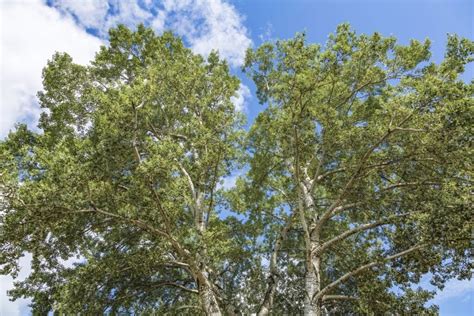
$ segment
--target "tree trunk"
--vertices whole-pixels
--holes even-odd
[[[319,255],[314,255],[314,250],[320,246],[320,240],[319,231],[315,227],[315,221],[312,221],[309,226],[310,236],[309,245],[306,245],[306,254],[305,263],[306,267],[305,274],[305,290],[304,311],[304,315],[309,316],[317,316],[321,315],[321,307],[320,300],[313,301],[314,296],[321,290],[320,273],[320,267],[321,263]],[[312,216],[316,217],[314,199],[304,183],[302,186],[303,190],[304,204],[306,208]]]
[[[276,277],[273,273],[270,277],[268,281],[269,282],[267,291],[265,294],[264,301],[257,314],[259,316],[268,316],[273,306],[273,299],[276,289],[277,282]]]
[[[204,285],[200,285],[199,291],[202,307],[204,311],[207,316],[218,316],[222,315],[222,313],[218,304],[217,299],[208,280],[206,280]]]
[[[222,315],[221,309],[220,309],[216,295],[214,292],[213,287],[209,279],[208,266],[208,259],[207,248],[203,240],[203,235],[207,227],[206,227],[204,219],[204,211],[202,207],[202,203],[204,195],[197,190],[195,204],[195,223],[198,239],[199,248],[196,259],[199,270],[198,275],[199,293],[203,310],[207,316],[218,316]]]
[[[319,301],[320,300],[314,301],[313,298],[320,290],[320,258],[312,255],[311,253],[307,253],[306,256],[305,286],[305,291],[306,293],[304,303],[304,315],[311,316],[317,316],[321,315],[321,305]],[[311,243],[312,249],[316,249],[319,242],[312,238]]]

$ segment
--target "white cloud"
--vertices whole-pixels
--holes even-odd
[[[30,309],[28,305],[30,304],[31,300],[29,299],[18,299],[14,301],[10,301],[8,296],[6,294],[8,290],[12,290],[14,281],[21,281],[25,279],[31,272],[31,264],[32,256],[30,253],[26,253],[19,261],[20,271],[18,275],[17,279],[13,280],[13,278],[9,276],[0,276],[0,316],[17,316],[24,315]],[[59,259],[60,264],[67,268],[73,267],[75,263],[83,262],[85,259],[81,257],[74,256],[66,260]]]
[[[73,0],[52,0],[52,6],[64,15],[74,19],[81,27],[90,29],[96,32],[98,36],[103,38],[107,35],[108,29],[119,24],[134,26],[140,23],[145,23],[153,18],[153,14],[147,9],[140,7],[137,1],[129,1],[111,0],[107,1],[101,0],[85,0],[81,1]]]
[[[66,51],[79,63],[86,63],[91,59],[101,43],[99,39],[85,32],[84,28],[95,29],[100,36],[110,27],[122,23],[132,26],[142,22],[148,23],[159,33],[168,27],[184,38],[195,52],[206,55],[216,48],[222,57],[227,59],[231,65],[238,66],[243,62],[246,48],[252,44],[242,18],[232,5],[222,0],[165,0],[161,2],[145,1],[141,7],[138,1],[100,0],[53,0],[53,7],[49,7],[40,0],[25,0],[23,1],[1,1],[1,31],[0,64],[1,68],[0,99],[0,138],[4,137],[17,121],[36,122],[40,112],[36,99],[36,94],[41,88],[41,70],[55,51]],[[247,86],[241,85],[237,96],[232,99],[239,111],[244,108],[245,100],[250,94]]]
[[[106,1],[92,0],[87,0],[83,2],[75,0],[53,0],[53,6],[66,15],[75,17],[80,25],[93,29],[102,37],[106,34],[108,29],[120,23],[133,27],[140,23],[148,24],[158,32],[169,29],[182,36],[195,52],[206,56],[213,50],[218,50],[221,56],[227,60],[234,67],[240,66],[243,62],[246,49],[253,44],[243,23],[243,18],[236,10],[234,6],[223,0],[178,0],[148,1],[129,0],[125,1],[113,0]]]
[[[221,179],[217,185],[217,189],[221,189],[228,190],[234,188],[239,177],[243,176],[245,172],[245,170],[244,169],[240,169],[233,172],[229,175],[222,178]]]
[[[161,10],[162,11],[159,11],[153,19],[151,23],[151,27],[158,33],[164,32],[165,28],[166,12]]]
[[[0,316],[17,316],[24,314],[24,311],[28,309],[28,305],[31,301],[24,299],[18,299],[12,303],[6,293],[7,291],[13,289],[13,279],[9,276],[0,276]],[[23,280],[28,276],[31,271],[30,263],[32,255],[28,254],[20,259],[20,264],[21,268],[17,280]]]
[[[55,0],[55,7],[64,13],[69,14],[74,14],[80,24],[86,28],[101,29],[105,28],[105,21],[104,17],[106,16],[109,9],[109,5],[107,1],[99,0]]]
[[[149,21],[153,16],[150,12],[142,8],[138,5],[138,1],[109,0],[109,4],[114,8],[116,13],[111,15],[107,15],[106,20],[105,28],[104,32],[107,32],[109,28],[116,26],[118,24],[123,24],[127,25],[132,26]]]
[[[247,101],[251,96],[251,94],[249,88],[245,85],[241,83],[239,88],[236,93],[236,96],[231,97],[231,101],[234,105],[237,111],[243,111],[246,109]]]
[[[266,42],[271,41],[272,37],[273,32],[274,34],[273,25],[269,22],[267,22],[266,26],[263,28],[261,28],[261,34],[258,35],[258,39],[259,38],[261,42]]]
[[[237,175],[230,175],[225,177],[217,184],[217,189],[221,189],[228,190],[236,186],[236,182],[239,176]]]
[[[432,302],[436,304],[440,304],[445,301],[451,299],[455,298],[461,301],[472,299],[474,294],[474,280],[460,280],[454,279],[447,282],[443,290],[438,293],[432,301]]]
[[[35,121],[39,114],[39,109],[35,95],[41,88],[41,72],[47,61],[56,51],[66,51],[72,56],[75,62],[86,64],[92,58],[101,44],[100,40],[88,34],[74,23],[71,18],[62,16],[56,10],[45,5],[40,1],[29,0],[31,1],[4,1],[0,2],[1,20],[1,54],[0,63],[1,67],[0,100],[0,138],[5,136],[12,127],[14,123],[20,120]]]
[[[178,34],[182,35],[190,42],[191,46],[195,52],[205,55],[209,54],[214,49],[218,50],[221,56],[227,59],[232,66],[238,66],[242,64],[245,56],[245,51],[252,43],[248,37],[247,30],[243,24],[243,18],[238,13],[232,5],[220,0],[198,0],[194,1],[186,0],[177,1],[167,0],[163,3],[165,8],[171,18],[170,24],[173,30],[177,30]]]
[[[40,1],[32,0],[28,1],[0,1],[0,8],[0,118],[0,138],[4,137],[17,121],[36,122],[40,110],[35,97],[42,85],[41,72],[47,61],[57,51],[66,51],[74,58],[75,62],[84,64],[91,60],[101,44],[100,40],[88,34],[82,29],[69,17],[62,16],[56,10],[45,5]],[[0,276],[0,315],[23,315],[27,309],[28,300],[19,299],[14,302],[10,302],[5,292],[13,287],[13,279],[8,276]],[[20,260],[21,272],[19,276],[21,279],[27,276],[30,270],[29,263],[30,259],[27,255],[24,259]]]

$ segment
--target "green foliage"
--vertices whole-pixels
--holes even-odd
[[[423,44],[412,40],[408,46],[398,46],[393,38],[382,38],[379,34],[358,36],[346,25],[340,25],[323,49],[318,45],[305,43],[305,37],[301,34],[290,40],[268,44],[248,53],[245,70],[256,82],[258,99],[269,106],[257,117],[248,137],[252,155],[249,159],[250,169],[245,191],[256,190],[262,194],[246,195],[252,207],[249,212],[260,212],[268,226],[283,207],[287,215],[297,212],[299,199],[308,199],[301,222],[293,228],[300,233],[299,246],[303,248],[305,231],[319,239],[306,246],[308,250],[352,229],[387,218],[387,223],[359,231],[342,240],[322,254],[321,288],[363,265],[422,244],[422,250],[389,263],[375,273],[367,273],[340,286],[339,294],[370,301],[360,312],[377,314],[387,311],[396,311],[395,305],[407,306],[399,311],[417,313],[423,310],[423,304],[411,305],[405,301],[411,296],[424,303],[430,296],[408,291],[397,299],[388,292],[393,285],[405,285],[418,281],[422,274],[432,272],[437,285],[454,276],[470,279],[469,246],[472,210],[472,131],[474,108],[473,96],[474,86],[457,79],[466,63],[471,61],[474,51],[472,41],[450,36],[445,61],[439,66],[429,62],[429,40]],[[298,264],[305,261],[304,252],[287,253]],[[271,232],[261,231],[271,248],[274,228]],[[386,305],[374,303],[372,299],[382,295],[380,302],[394,301]],[[358,304],[345,302],[346,312]],[[365,292],[364,287],[378,290]],[[337,304],[334,310],[342,311]]]
[[[13,298],[30,297],[34,314],[46,314],[51,310],[59,314],[203,314],[213,315],[263,312],[266,302],[273,314],[297,314],[311,305],[321,313],[350,314],[437,314],[437,308],[424,306],[434,293],[412,288],[428,271],[439,288],[450,278],[471,279],[472,269],[469,252],[472,224],[474,85],[458,79],[467,64],[473,60],[474,42],[450,35],[445,60],[438,65],[430,62],[430,41],[398,45],[393,37],[358,35],[346,24],[342,24],[324,46],[306,43],[304,34],[249,50],[244,70],[255,82],[259,100],[266,105],[247,132],[242,129],[244,119],[231,102],[240,83],[215,52],[206,59],[189,51],[171,32],[158,36],[141,25],[135,32],[120,26],[110,31],[110,45],[102,47],[89,66],[76,65],[67,53],[55,54],[43,71],[43,90],[38,95],[43,111],[39,125],[42,133],[35,133],[21,125],[0,144],[1,203],[0,228],[0,273],[17,276],[19,258],[26,252],[32,254],[32,273],[10,292]],[[231,190],[220,189],[219,182],[243,162],[248,171]],[[315,275],[312,301],[308,299],[308,277]],[[65,263],[75,257],[75,265]]]
[[[2,188],[7,194],[7,204],[1,219],[0,243],[2,250],[0,261],[6,273],[16,272],[18,259],[25,250],[33,254],[33,272],[25,282],[19,283],[12,295],[33,297],[33,308],[41,313],[52,308],[59,313],[92,313],[137,311],[197,302],[193,294],[167,285],[172,282],[196,292],[197,285],[191,268],[174,266],[175,261],[188,261],[176,254],[171,239],[179,243],[192,259],[204,246],[213,260],[205,263],[217,270],[236,252],[242,253],[239,243],[231,234],[230,227],[216,217],[217,182],[230,171],[240,151],[242,118],[229,99],[236,93],[239,83],[229,72],[228,66],[213,53],[206,61],[183,46],[182,41],[168,32],[157,38],[152,31],[141,26],[135,33],[121,26],[110,31],[110,45],[102,48],[89,67],[75,65],[68,54],[55,54],[43,72],[44,89],[39,95],[41,106],[45,109],[40,120],[41,134],[32,133],[22,126],[1,143]],[[193,201],[198,193],[207,230],[201,238],[194,221]],[[78,254],[82,260],[74,267],[65,266],[62,261]],[[188,176],[194,183],[193,194],[188,185]]]

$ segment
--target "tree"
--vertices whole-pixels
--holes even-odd
[[[243,250],[227,225],[216,216],[216,192],[219,179],[228,173],[238,155],[242,120],[230,100],[238,88],[239,81],[229,74],[228,66],[214,53],[206,60],[186,49],[181,41],[168,32],[159,37],[141,25],[135,33],[121,26],[110,31],[110,46],[102,47],[89,68],[75,64],[67,54],[55,54],[44,70],[44,91],[39,93],[39,100],[44,111],[40,121],[41,134],[32,133],[22,126],[2,144],[2,181],[7,193],[8,209],[2,214],[1,239],[3,272],[13,273],[17,270],[15,261],[25,251],[33,253],[32,274],[11,293],[15,296],[33,297],[33,311],[41,313],[51,310],[66,314],[82,311],[88,314],[169,310],[175,308],[196,308],[198,293],[202,309],[209,315],[219,314],[220,309],[211,279],[220,266]],[[78,254],[83,262],[72,267],[65,266],[63,261]]]
[[[473,60],[474,42],[449,36],[446,58],[440,65],[428,62],[430,43],[413,41],[407,46],[398,46],[394,38],[383,38],[378,34],[357,36],[347,24],[342,24],[323,47],[306,44],[304,35],[300,34],[291,40],[265,44],[247,55],[246,70],[255,81],[260,101],[269,105],[257,118],[249,133],[250,169],[247,180],[241,183],[241,190],[260,192],[247,195],[247,207],[257,220],[273,227],[262,232],[270,254],[267,292],[258,314],[265,315],[271,310],[283,310],[296,313],[302,309],[305,315],[319,315],[324,311],[380,314],[384,312],[419,313],[429,295],[422,291],[413,292],[409,287],[410,283],[419,281],[421,274],[431,272],[440,286],[449,277],[467,278],[471,276],[468,252],[472,219],[472,128],[474,121],[473,83],[467,84],[459,79],[465,64]],[[282,301],[286,293],[278,290],[279,286],[302,289],[286,302]],[[405,295],[397,296],[391,290],[395,286],[401,288]],[[297,233],[290,235],[291,228]]]
[[[341,25],[324,47],[306,43],[304,35],[248,51],[245,70],[255,81],[259,100],[267,105],[247,133],[243,128],[243,118],[230,101],[240,84],[215,52],[205,59],[185,48],[180,39],[167,32],[160,36],[140,25],[135,33],[122,26],[110,31],[110,46],[102,47],[89,67],[75,64],[67,54],[55,54],[43,72],[45,90],[38,94],[43,111],[39,126],[42,132],[35,132],[21,125],[0,144],[1,201],[0,230],[0,273],[16,276],[19,258],[26,252],[32,253],[32,273],[9,293],[13,297],[31,297],[33,313],[138,314],[293,314],[318,315],[331,313],[360,314],[437,312],[423,306],[432,293],[410,287],[429,271],[440,288],[448,278],[471,278],[469,255],[472,203],[472,134],[474,85],[458,78],[474,55],[474,44],[468,40],[450,36],[445,60],[440,64],[429,63],[429,42],[398,46],[392,37],[356,35],[347,25]],[[249,169],[232,190],[223,190],[219,182],[239,166]],[[76,264],[67,263],[76,256]]]

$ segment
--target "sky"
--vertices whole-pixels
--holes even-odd
[[[77,63],[84,64],[91,60],[100,46],[107,43],[107,30],[120,22],[131,27],[143,22],[159,33],[169,29],[183,37],[185,42],[194,52],[206,55],[213,49],[217,49],[222,57],[228,61],[233,73],[241,78],[242,84],[234,99],[235,106],[247,115],[250,123],[262,108],[255,98],[255,86],[239,71],[247,47],[257,47],[265,41],[290,38],[298,32],[306,32],[308,42],[324,43],[329,33],[334,31],[337,25],[348,21],[358,33],[371,33],[376,31],[384,35],[394,35],[402,43],[408,43],[410,39],[422,40],[428,37],[432,42],[432,58],[436,63],[442,60],[448,32],[474,39],[474,1],[469,0],[270,0],[116,0],[0,0],[0,139],[5,137],[17,122],[24,122],[34,127],[40,112],[35,93],[41,89],[41,70],[55,51],[68,52]],[[440,306],[441,315],[465,315],[474,314],[474,282],[452,280],[432,302]],[[9,302],[4,294],[12,285],[11,277],[0,277],[0,316],[28,315],[27,300]],[[474,78],[474,67],[470,66],[463,77],[466,81]],[[28,274],[28,257],[21,262],[23,268],[20,279]],[[232,186],[232,179],[226,179],[225,185]],[[422,284],[427,287],[428,282],[424,280]]]

